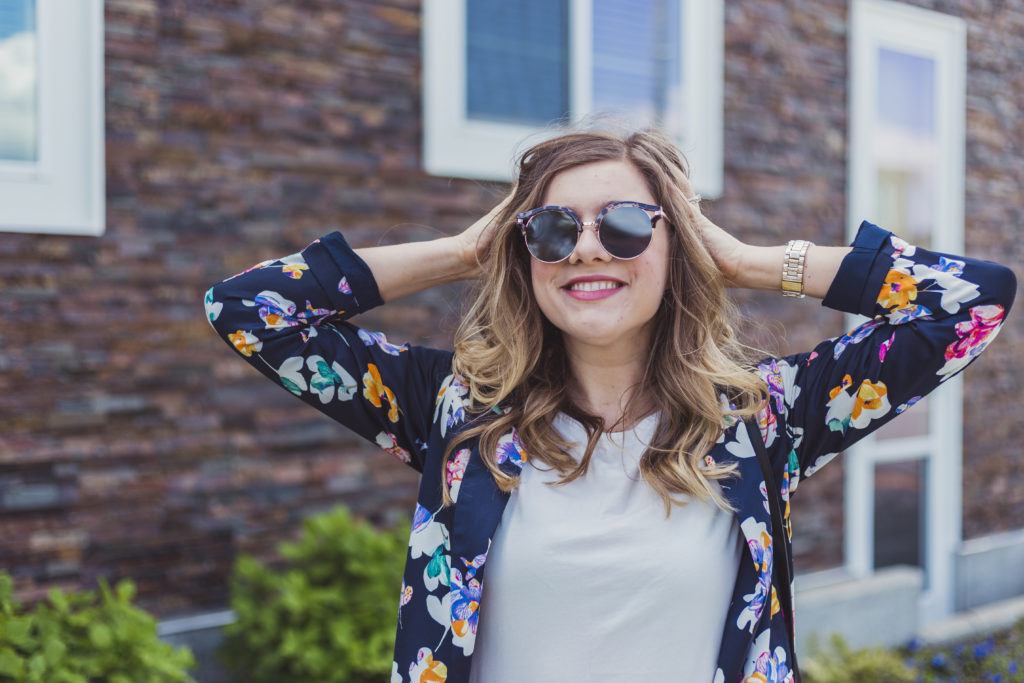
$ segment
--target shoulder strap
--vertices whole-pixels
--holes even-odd
[[[772,525],[773,564],[774,582],[785,620],[789,640],[791,657],[790,667],[794,674],[794,681],[801,682],[796,656],[792,592],[792,574],[784,537],[784,527],[781,509],[781,494],[776,484],[764,442],[755,418],[749,418],[744,421],[758,458],[766,486]]]

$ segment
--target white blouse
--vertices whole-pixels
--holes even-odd
[[[529,461],[507,505],[488,552],[475,649],[472,659],[471,683],[501,683],[585,681],[599,683],[630,681],[713,681],[721,637],[744,546],[735,516],[708,503],[692,502],[684,507],[674,506],[667,520],[661,500],[639,474],[638,462],[654,432],[658,415],[651,415],[629,431],[602,435],[585,476],[565,485],[546,485],[559,478],[557,471],[543,471]],[[561,414],[553,423],[565,440],[577,443],[571,454],[580,459],[587,440],[582,424]]]

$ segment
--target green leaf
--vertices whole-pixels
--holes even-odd
[[[19,681],[24,676],[25,666],[24,660],[12,649],[8,647],[0,647],[0,675],[5,675]]]
[[[297,396],[302,396],[302,389],[299,385],[289,378],[281,377],[281,380],[283,384],[289,391]]]
[[[94,623],[89,626],[89,639],[93,646],[99,649],[105,649],[109,647],[113,640],[111,630],[107,625],[100,623]]]

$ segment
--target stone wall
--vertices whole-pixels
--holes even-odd
[[[224,604],[230,563],[242,551],[270,557],[276,542],[294,534],[303,515],[343,502],[379,522],[409,514],[414,499],[415,475],[262,378],[213,335],[200,306],[207,286],[265,258],[292,253],[326,232],[341,228],[355,245],[426,239],[459,230],[495,202],[500,186],[426,176],[420,168],[420,0],[304,0],[287,4],[262,0],[106,0],[107,231],[99,238],[3,234],[0,238],[0,413],[5,417],[0,452],[0,566],[13,571],[21,598],[38,599],[48,587],[91,585],[98,575],[135,578],[144,605],[164,616]],[[776,243],[797,236],[835,244],[845,236],[847,2],[730,0],[726,3],[725,194],[708,209],[718,222],[753,242]],[[1022,141],[1024,2],[920,3],[967,19],[969,26],[967,230],[968,254],[1002,260],[1021,272]],[[991,352],[970,370],[965,401],[965,532],[971,536],[1024,525],[1024,465],[1018,447],[1024,427],[1015,413],[1024,355],[1021,316],[1014,316]],[[450,286],[400,301],[365,316],[362,323],[399,339],[449,347],[462,289]],[[748,313],[779,321],[752,329],[751,339],[774,350],[796,350],[842,328],[840,315],[767,294],[738,297]],[[810,566],[835,564],[841,544],[841,466],[833,465],[801,492],[794,512]]]

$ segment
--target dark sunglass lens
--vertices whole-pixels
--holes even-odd
[[[633,258],[641,254],[648,246],[652,237],[653,225],[651,220],[647,213],[638,207],[624,206],[610,210],[601,221],[599,232],[601,242],[605,249],[613,256],[620,258]]]
[[[532,217],[526,227],[526,241],[530,251],[534,257],[541,261],[552,262],[560,261],[569,255],[575,247],[578,233],[577,224],[570,215],[561,211],[544,211]]]

